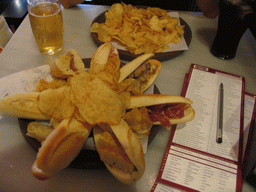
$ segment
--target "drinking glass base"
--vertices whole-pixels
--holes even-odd
[[[230,60],[234,58],[236,54],[229,54],[227,55],[219,53],[212,49],[210,50],[213,55],[218,58],[224,60]]]
[[[42,54],[49,55],[53,55],[60,52],[62,50],[62,46],[61,48],[53,50],[54,49],[50,49],[42,51],[41,52]]]

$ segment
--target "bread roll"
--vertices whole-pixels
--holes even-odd
[[[75,73],[83,71],[85,67],[84,68],[84,64],[81,58],[78,54],[76,50],[72,49],[71,49],[66,52],[66,53],[51,61],[50,66],[50,70],[53,76],[63,79],[64,79],[75,74]]]
[[[32,173],[36,178],[41,180],[45,180],[52,177],[63,169],[67,167],[75,158],[79,153],[84,145],[91,131],[91,127],[87,124],[83,124],[79,122],[75,119],[65,119],[56,127],[46,139],[43,143],[37,155],[37,158],[32,167]]]
[[[29,93],[23,93],[7,96],[0,100],[0,115],[7,116],[12,116],[22,118],[34,119],[43,120],[49,120],[50,116],[43,114],[40,110],[38,106],[38,101],[40,93],[38,92],[33,92]]]
[[[50,136],[50,133],[54,130],[53,126],[44,125],[44,124],[34,121],[34,122],[29,123],[27,127],[27,135],[29,135],[31,137],[35,138],[37,141],[42,142],[46,139],[49,134]]]
[[[184,111],[184,115],[181,117],[176,118],[172,118],[168,119],[170,121],[170,125],[173,124],[178,124],[185,123],[194,119],[195,115],[195,112],[191,105],[193,103],[191,100],[181,96],[171,95],[170,95],[150,94],[152,95],[143,94],[145,95],[133,95],[131,96],[130,105],[131,106],[127,107],[131,109],[135,107],[141,108],[139,107],[146,107],[158,105],[178,104],[185,105],[187,106]],[[162,124],[160,123],[162,122],[158,121],[153,123],[156,125]]]
[[[136,69],[143,63],[148,60],[155,55],[152,53],[147,53],[149,54],[144,54],[136,58],[122,67],[120,69],[120,77],[118,81],[118,83],[122,82],[125,79]]]
[[[94,133],[95,144],[101,158],[104,163],[110,172],[120,181],[126,184],[133,184],[141,178],[144,173],[145,169],[145,163],[144,156],[141,144],[139,140],[125,121],[121,120],[120,124],[116,125],[110,126],[113,133],[105,133],[102,129],[98,127],[94,127],[93,131]],[[106,135],[110,135],[110,137],[106,137]]]

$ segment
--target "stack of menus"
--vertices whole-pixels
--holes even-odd
[[[248,157],[248,148],[252,132],[252,123],[255,117],[255,102],[256,98],[253,94],[245,93],[245,81],[244,77],[239,76],[216,70],[203,66],[192,64],[189,72],[186,76],[182,92],[182,96],[191,99],[193,102],[192,106],[196,114],[194,120],[184,124],[173,127],[158,176],[150,192],[160,192],[171,191],[175,192],[182,191],[205,191],[209,192],[226,191],[241,191],[243,183],[243,167]]]

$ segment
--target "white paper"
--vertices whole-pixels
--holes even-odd
[[[50,74],[50,70],[49,65],[42,65],[42,66],[31,69],[18,72],[2,78],[0,80],[0,87],[1,85],[0,92],[0,98],[2,98],[5,96],[18,93],[35,91],[36,87],[38,84],[40,79],[44,78],[47,81],[53,80]]]

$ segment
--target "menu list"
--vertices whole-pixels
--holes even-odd
[[[252,120],[253,108],[251,104],[255,102],[255,97],[245,97],[244,86],[245,88],[245,78],[198,65],[192,64],[190,70],[185,79],[182,95],[194,101],[192,105],[196,113],[195,119],[183,125],[175,126],[172,131],[170,137],[158,176],[154,185],[151,191],[158,191],[156,192],[168,191],[241,191],[243,181],[242,176],[242,164],[245,148],[248,143],[243,141],[243,135],[246,142],[251,134],[242,134],[250,129],[244,129]],[[218,114],[219,88],[221,82],[224,87],[224,97],[223,126],[222,143],[217,143]]]

